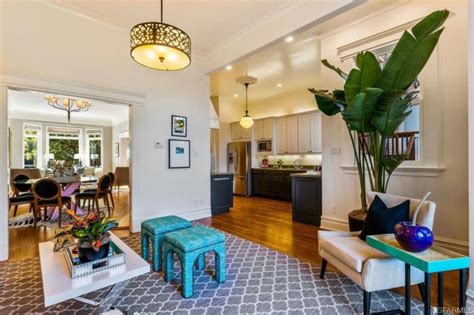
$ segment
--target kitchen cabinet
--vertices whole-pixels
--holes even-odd
[[[279,154],[283,154],[288,153],[287,140],[287,118],[278,118],[276,122],[277,144],[276,142],[277,148],[277,153]]]
[[[231,139],[235,141],[244,140],[250,141],[252,137],[252,127],[247,129],[246,129],[242,127],[241,126],[239,122],[233,122],[235,123],[231,123]]]
[[[255,140],[259,141],[260,140],[271,140],[273,139],[274,119],[265,119],[263,120],[259,120],[255,122]]]
[[[298,153],[298,117],[296,116],[292,116],[287,118],[287,149],[288,153]]]
[[[293,221],[320,226],[322,210],[322,192],[321,177],[316,175],[298,174],[291,174],[292,182],[292,217]]]
[[[292,184],[290,174],[297,173],[304,173],[304,170],[284,169],[277,170],[269,169],[252,169],[252,195],[256,195],[260,196],[287,200],[291,200],[292,196]]]
[[[322,117],[320,112],[315,112],[310,114],[311,118],[310,122],[311,142],[311,151],[317,153],[323,152],[322,151]]]
[[[312,134],[311,125],[312,115],[310,114],[306,114],[302,115],[298,115],[298,152],[303,153],[308,153],[312,152],[311,144],[312,144],[311,138]]]

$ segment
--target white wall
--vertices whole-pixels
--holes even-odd
[[[422,147],[422,162],[411,164],[415,169],[405,169],[403,176],[400,171],[392,179],[387,192],[412,197],[422,197],[427,190],[432,192],[431,199],[437,203],[437,210],[434,229],[436,239],[454,247],[465,250],[468,241],[467,144],[467,26],[466,3],[461,1],[416,1],[399,6],[379,15],[372,15],[364,20],[356,22],[348,28],[336,30],[321,35],[322,58],[326,58],[347,71],[352,67],[352,60],[341,62],[341,57],[360,48],[365,49],[379,45],[385,40],[399,37],[401,33],[391,33],[381,39],[377,34],[422,17],[434,10],[447,8],[454,13],[445,23],[446,28],[432,57],[420,76],[423,92],[422,125],[421,129]],[[353,157],[347,132],[339,116],[323,117],[323,200],[323,226],[330,228],[346,228],[347,211],[360,207],[358,196],[359,189],[357,175],[340,167],[353,164]],[[328,69],[324,68],[322,74],[321,89],[341,88],[342,84],[338,76]],[[342,148],[342,155],[330,155],[333,148]],[[330,206],[335,206],[336,213],[329,213]]]
[[[6,106],[5,85],[15,84],[53,91],[64,90],[70,95],[84,94],[101,99],[113,98],[114,100],[133,99],[144,104],[132,103],[131,135],[133,139],[131,152],[132,160],[132,231],[138,231],[144,219],[170,214],[175,214],[194,219],[210,216],[209,105],[209,79],[195,59],[188,69],[177,72],[164,72],[154,71],[138,65],[132,61],[129,55],[129,33],[69,13],[39,2],[1,2],[1,59],[0,70],[2,83],[0,109],[0,164],[0,176],[5,179],[6,153]],[[167,140],[171,137],[170,121],[172,113],[188,116],[188,138],[191,142],[191,169],[170,170],[167,165],[168,159]],[[0,260],[7,258],[7,250],[4,245],[7,238],[7,211],[0,213],[0,246]],[[4,179],[0,184],[1,207],[6,208],[6,183]],[[155,141],[165,142],[165,149],[155,149]]]
[[[47,151],[47,143],[46,139],[47,135],[47,127],[49,126],[72,127],[81,129],[81,153],[84,154],[83,164],[85,164],[86,158],[86,140],[85,133],[86,129],[102,129],[102,160],[103,164],[102,166],[104,174],[112,170],[112,159],[113,153],[111,149],[112,143],[112,127],[108,126],[85,125],[73,124],[62,124],[54,122],[32,120],[14,119],[10,119],[11,137],[11,168],[23,168],[23,163],[22,159],[23,153],[23,123],[29,123],[42,126],[42,150],[43,156]]]

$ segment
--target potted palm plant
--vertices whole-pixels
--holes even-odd
[[[349,224],[351,230],[359,230],[364,220],[367,210],[366,196],[367,178],[372,191],[386,192],[390,178],[397,167],[408,158],[408,151],[396,155],[387,153],[388,142],[411,112],[412,101],[417,94],[409,89],[427,62],[436,46],[443,31],[443,25],[449,14],[448,10],[440,10],[430,14],[417,23],[410,31],[404,32],[386,63],[382,69],[374,53],[367,51],[358,53],[355,59],[355,66],[348,74],[323,59],[322,64],[334,71],[341,77],[344,83],[343,90],[337,89],[331,92],[324,90],[308,89],[314,94],[319,110],[329,116],[340,114],[346,125],[351,140],[357,168],[359,174],[361,209],[355,210],[349,213]]]
[[[82,263],[92,261],[106,257],[109,252],[110,238],[109,231],[118,225],[116,218],[105,216],[107,215],[91,212],[82,217],[76,215],[73,210],[67,210],[68,215],[72,217],[75,220],[71,224],[61,229],[60,233],[56,234],[56,238],[71,236],[77,240],[78,250],[78,256]]]

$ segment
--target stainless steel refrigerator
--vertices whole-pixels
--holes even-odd
[[[232,143],[229,143],[227,147],[227,158],[228,172],[234,174],[233,189],[234,194],[239,195],[249,196],[251,187],[250,183],[251,161],[251,142],[236,142]]]

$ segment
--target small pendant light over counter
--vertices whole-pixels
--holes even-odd
[[[138,63],[142,65],[156,70],[173,71],[184,69],[190,65],[191,61],[191,39],[184,31],[170,24],[163,23],[163,0],[161,0],[161,22],[149,22],[137,24],[132,28],[130,33],[131,47],[130,53],[132,58]]]
[[[252,85],[257,83],[257,78],[247,75],[239,77],[235,81],[239,84],[245,85],[246,91],[246,106],[245,115],[241,118],[240,123],[240,124],[243,128],[247,129],[252,127],[254,123],[253,119],[248,114],[248,85]]]

